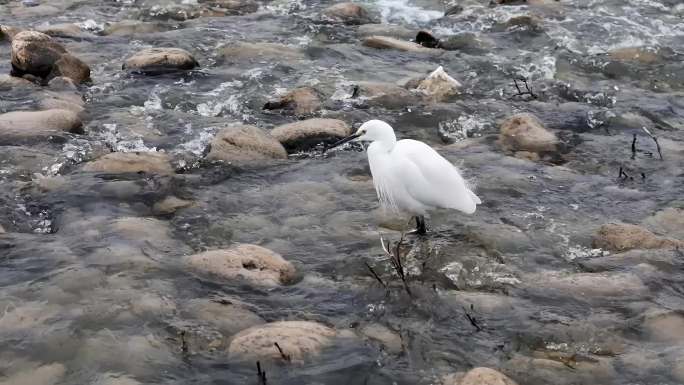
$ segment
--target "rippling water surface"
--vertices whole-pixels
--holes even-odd
[[[303,364],[265,363],[269,384],[438,384],[445,375],[483,365],[504,372],[520,384],[684,384],[684,254],[680,250],[662,249],[616,253],[591,248],[598,227],[613,220],[641,225],[663,236],[684,240],[684,169],[684,6],[677,0],[567,0],[491,6],[484,0],[460,0],[461,11],[444,18],[446,4],[432,0],[381,0],[363,3],[377,22],[395,25],[394,34],[405,40],[426,29],[444,41],[455,36],[466,42],[462,49],[431,54],[369,48],[361,45],[363,26],[328,23],[319,16],[332,2],[290,0],[259,1],[257,11],[241,15],[192,17],[198,1],[81,0],[0,1],[0,24],[27,29],[52,24],[77,23],[82,33],[55,38],[92,68],[92,84],[78,86],[85,101],[85,135],[63,134],[46,140],[19,142],[0,138],[0,257],[0,384],[257,384],[255,364],[230,361],[225,349],[234,333],[201,316],[194,304],[208,299],[238,302],[265,321],[307,320],[320,322],[357,337],[340,340]],[[289,159],[242,167],[204,161],[205,149],[219,129],[231,123],[253,124],[268,130],[297,119],[285,112],[262,110],[264,103],[301,85],[314,87],[323,102],[315,116],[341,119],[354,127],[373,117],[391,122],[400,137],[424,140],[458,165],[484,202],[473,217],[454,212],[434,212],[431,217],[432,234],[425,239],[408,237],[403,250],[412,296],[392,274],[378,237],[398,241],[397,223],[379,209],[363,152],[355,146],[321,156],[318,150],[290,155]],[[208,278],[189,271],[182,260],[183,255],[248,242],[272,249],[294,264],[299,274],[294,284],[263,289],[241,282]],[[403,84],[440,66],[464,85],[461,94],[441,103],[372,104],[352,98],[355,83],[365,81]],[[500,120],[518,112],[532,112],[561,139],[562,149],[551,158],[533,162],[503,153],[497,143]],[[80,166],[109,152],[167,152],[177,172],[172,175],[87,173]],[[124,58],[148,47],[180,47],[192,53],[201,66],[189,72],[144,76],[121,71]],[[38,109],[44,89],[15,87],[0,90],[0,113]],[[294,52],[270,57],[224,58],[220,47],[232,42],[286,44]],[[401,352],[392,352],[358,332],[369,324],[383,324],[401,339]],[[121,19],[151,23],[147,33],[108,34],[108,29]],[[170,195],[194,202],[191,206],[160,216],[153,206]],[[0,74],[10,73],[10,43],[0,41]],[[525,78],[537,98],[517,95],[513,80]],[[369,273],[367,262],[392,286],[387,292]],[[663,160],[642,126],[659,138]],[[642,54],[626,58],[615,53],[636,47]]]

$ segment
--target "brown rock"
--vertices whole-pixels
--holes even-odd
[[[177,48],[152,48],[142,50],[126,60],[122,68],[126,70],[151,74],[177,71],[182,70],[190,70],[199,65],[193,56],[185,50]]]
[[[304,150],[308,149],[322,142],[328,142],[343,138],[351,134],[351,128],[343,121],[336,119],[313,118],[282,125],[275,128],[270,132],[271,136],[280,142],[288,151]]]
[[[241,331],[254,326],[266,323],[261,317],[247,309],[238,302],[219,302],[206,299],[195,299],[188,302],[186,309],[189,314],[214,326],[219,331],[226,336],[231,336]]]
[[[6,40],[11,42],[15,35],[22,31],[21,29],[5,25],[0,25],[0,40]]]
[[[31,74],[45,79],[51,72],[55,63],[67,52],[65,48],[47,35],[36,31],[24,31],[16,34],[12,39],[11,56],[11,61],[13,68],[13,72],[20,76],[24,74]]]
[[[410,92],[404,88],[391,83],[373,82],[359,82],[355,84],[358,86],[358,97],[365,99],[370,106],[379,106],[391,109],[402,108],[415,103],[419,100]]]
[[[264,109],[272,110],[275,109],[281,109],[292,110],[294,114],[298,116],[303,115],[308,115],[312,114],[320,108],[321,104],[319,97],[316,91],[309,87],[300,87],[289,92],[276,101],[272,101],[265,104]]]
[[[103,156],[94,161],[89,162],[84,165],[82,170],[88,172],[125,173],[136,173],[141,172],[153,174],[173,174],[174,170],[170,163],[168,155],[157,152],[131,152],[127,153],[123,152],[114,152]]]
[[[368,47],[380,49],[392,49],[409,52],[432,53],[438,53],[442,50],[430,48],[426,48],[416,43],[397,39],[392,37],[384,36],[368,36],[363,41],[363,45]]]
[[[2,234],[6,233],[6,231],[2,225],[0,225],[0,234]]]
[[[174,214],[177,210],[191,206],[194,202],[177,198],[178,197],[170,196],[163,200],[154,204],[153,208],[153,212],[158,215]]]
[[[40,32],[48,35],[54,37],[64,37],[68,38],[73,37],[81,37],[85,35],[79,26],[75,24],[71,23],[64,23],[62,24],[57,24],[41,26],[35,29]]]
[[[187,265],[200,272],[227,279],[243,279],[255,285],[264,286],[276,286],[288,283],[294,279],[296,271],[293,265],[278,254],[268,249],[256,245],[246,244],[240,244],[227,249],[214,250],[188,256],[184,258]]]
[[[260,6],[257,2],[249,0],[204,0],[199,2],[205,5],[220,8],[225,14],[234,15],[242,15],[256,12]]]
[[[499,143],[504,150],[509,151],[547,152],[555,150],[558,143],[557,137],[551,132],[546,129],[536,116],[528,113],[522,113],[511,116],[502,122],[500,128]]]
[[[619,61],[626,61],[637,62],[645,64],[651,64],[660,60],[660,55],[656,50],[645,47],[627,47],[621,48],[614,49],[608,52],[609,58]]]
[[[441,66],[440,66],[419,83],[416,90],[426,96],[428,99],[439,102],[447,100],[450,97],[459,93],[462,86],[458,81],[454,79],[445,72]]]
[[[417,31],[398,25],[386,24],[365,24],[358,27],[357,32],[357,36],[362,37],[379,36],[390,37],[405,41],[412,39],[416,36]]]
[[[36,84],[28,80],[18,77],[7,75],[0,75],[0,90],[16,88],[37,88]]]
[[[104,35],[123,36],[134,36],[150,34],[167,30],[168,28],[165,24],[157,22],[144,22],[136,20],[124,20],[107,25],[103,32]]]
[[[388,353],[397,354],[403,352],[403,345],[401,337],[398,333],[381,324],[374,323],[372,324],[366,325],[360,329],[360,332],[369,339],[379,342]]]
[[[646,332],[650,335],[651,339],[659,342],[684,343],[684,315],[680,312],[675,312],[669,311],[667,312],[655,312],[652,314],[647,314],[643,326]]]
[[[250,163],[256,161],[272,159],[286,159],[287,153],[284,148],[279,142],[264,131],[257,127],[248,125],[240,125],[225,128],[218,132],[212,142],[210,151],[206,158],[210,160],[220,160],[228,162],[241,163]]]
[[[83,133],[82,127],[82,123],[77,114],[71,111],[60,109],[51,109],[42,111],[18,111],[0,114],[0,137],[13,137],[22,138],[48,136],[63,132]]]
[[[320,353],[321,349],[331,343],[336,334],[335,330],[315,322],[301,321],[280,321],[252,327],[237,334],[229,345],[228,351],[230,359],[249,360],[268,359],[277,361],[282,360],[281,354],[274,345],[276,341],[285,355],[289,356],[292,361],[301,362]]]
[[[327,18],[333,21],[353,25],[366,24],[371,22],[371,19],[367,10],[362,6],[358,4],[349,2],[339,3],[326,8],[323,12],[323,15]]]
[[[645,228],[636,225],[621,223],[608,223],[599,228],[593,240],[593,247],[613,251],[625,251],[633,249],[654,249],[684,247],[684,242],[678,240],[667,238],[657,236]]]
[[[5,385],[54,385],[60,383],[66,372],[64,365],[57,363],[44,365],[16,373],[3,380],[0,384]]]
[[[645,219],[643,223],[646,227],[659,234],[679,239],[684,241],[684,209],[678,208],[666,208]]]
[[[63,77],[71,79],[74,83],[79,84],[85,82],[90,81],[90,70],[89,66],[79,59],[67,53],[61,56],[53,65],[51,74],[49,76],[50,78],[55,77]]]
[[[493,369],[482,367],[479,367],[469,370],[457,385],[517,385],[517,383],[505,375]]]

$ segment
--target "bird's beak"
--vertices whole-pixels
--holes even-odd
[[[356,133],[354,134],[349,136],[343,139],[342,139],[335,143],[325,148],[325,151],[339,146],[355,139],[361,136],[361,134],[360,133]]]

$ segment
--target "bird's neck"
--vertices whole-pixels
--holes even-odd
[[[387,152],[387,153],[391,152],[396,143],[396,139],[394,138],[385,138],[387,139],[373,141],[371,145],[368,149],[370,150],[373,146],[373,150],[379,152]]]

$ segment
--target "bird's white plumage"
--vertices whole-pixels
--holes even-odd
[[[368,140],[372,141],[367,150],[369,163],[378,197],[382,205],[398,212],[402,211],[417,215],[424,215],[429,209],[440,208],[455,209],[471,215],[475,212],[477,204],[481,203],[480,199],[470,190],[458,171],[451,163],[429,146],[419,141],[407,139],[397,141],[392,128],[385,122],[373,120],[363,124],[356,133],[360,135],[358,140]]]

